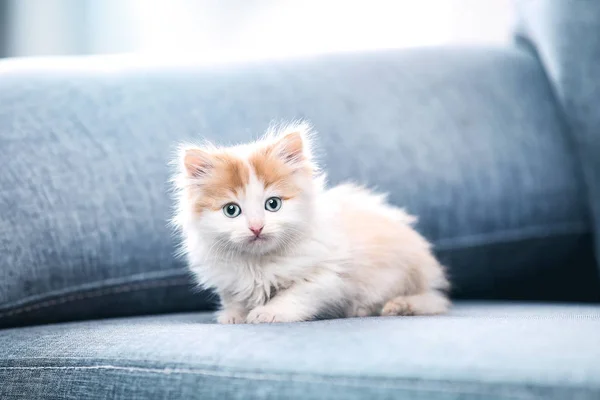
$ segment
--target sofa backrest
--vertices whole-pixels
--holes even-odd
[[[168,163],[175,145],[182,140],[207,138],[223,144],[247,141],[261,134],[272,121],[308,118],[320,133],[321,158],[333,183],[351,179],[390,193],[390,200],[420,217],[419,230],[435,243],[436,251],[449,268],[455,296],[465,298],[588,300],[598,298],[598,282],[594,275],[589,219],[576,159],[543,70],[535,57],[519,49],[429,49],[321,56],[303,59],[220,66],[137,63],[126,57],[105,58],[9,60],[0,63],[0,148],[3,156],[0,172],[0,326],[125,315],[211,308],[214,298],[206,293],[196,293],[182,260],[174,258],[175,240],[167,224],[171,210]]]

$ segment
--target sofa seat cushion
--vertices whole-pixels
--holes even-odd
[[[449,315],[436,317],[372,318],[321,321],[305,323],[266,325],[217,325],[212,322],[212,315],[199,313],[91,321],[12,329],[0,331],[0,398],[5,399],[196,399],[242,399],[261,398],[312,399],[322,398],[349,399],[532,399],[600,399],[600,306],[481,303],[464,303],[456,306]]]

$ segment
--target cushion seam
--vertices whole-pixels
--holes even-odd
[[[109,287],[103,286],[106,281],[95,282],[98,288],[77,291],[77,289],[68,291],[54,299],[41,300],[53,296],[50,294],[38,295],[39,303],[34,300],[27,304],[14,308],[10,305],[4,305],[4,311],[0,311],[0,319],[52,306],[111,294],[136,291],[161,287],[177,286],[186,284],[188,280],[185,273],[180,269],[167,272],[171,275],[180,275],[176,278],[171,278],[166,281],[142,281],[135,283],[127,283]],[[539,237],[548,237],[569,234],[584,234],[589,233],[585,224],[578,223],[547,226],[535,226],[511,230],[493,232],[492,234],[476,235],[444,239],[435,241],[434,248],[439,251],[449,251],[457,249],[489,245],[495,243],[503,243]],[[82,288],[81,284],[74,288]],[[130,276],[124,279],[131,279]],[[521,232],[525,230],[525,235]]]
[[[22,299],[10,302],[0,303],[0,310],[5,309],[23,306],[39,301],[43,301],[48,298],[66,296],[78,292],[85,292],[100,289],[107,287],[131,284],[133,282],[143,282],[152,281],[176,277],[181,277],[190,276],[186,272],[187,270],[179,268],[174,268],[167,270],[151,271],[135,274],[128,275],[123,277],[111,278],[80,284],[69,286],[66,289],[52,290],[26,297]]]
[[[125,293],[162,287],[183,286],[188,284],[188,280],[183,277],[173,278],[165,280],[161,280],[146,282],[139,282],[103,288],[96,289],[86,292],[74,292],[68,295],[16,308],[8,311],[0,312],[0,319],[9,317],[61,304],[114,294]]]
[[[434,240],[434,249],[448,251],[456,249],[462,249],[489,245],[497,243],[506,243],[529,239],[542,238],[547,238],[557,236],[587,234],[592,232],[585,223],[568,223],[563,224],[532,226],[509,230],[502,230],[489,233],[470,235]]]
[[[137,373],[158,374],[170,375],[175,374],[199,375],[220,378],[228,378],[255,381],[265,381],[332,384],[340,386],[360,386],[372,388],[380,388],[397,389],[411,391],[422,391],[476,395],[490,395],[490,391],[478,391],[471,388],[457,388],[441,387],[445,385],[481,385],[482,381],[442,381],[434,379],[419,379],[384,377],[370,377],[366,378],[341,376],[314,375],[291,373],[274,373],[231,371],[217,371],[193,368],[154,368],[134,366],[96,365],[92,366],[33,366],[25,367],[21,366],[7,367],[0,366],[0,370],[57,370],[61,371],[70,370],[94,370],[121,371]],[[494,387],[529,388],[551,389],[557,387],[552,385],[526,384],[519,384],[503,382],[482,382]],[[503,394],[502,397],[508,399],[521,399],[526,400],[539,398],[539,396],[518,394]],[[580,390],[598,390],[595,388],[564,386],[571,389]],[[414,384],[420,382],[430,385],[438,385],[438,387],[419,387]],[[373,380],[377,380],[377,386],[369,383]],[[562,385],[557,388],[564,388]]]

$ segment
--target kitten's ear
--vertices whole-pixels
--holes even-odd
[[[274,149],[281,158],[285,161],[292,164],[300,163],[311,159],[310,138],[310,128],[306,125],[299,125],[288,129],[277,139],[274,145]]]
[[[184,171],[186,172],[189,177],[201,177],[206,175],[213,166],[212,158],[210,153],[201,149],[197,148],[188,148],[183,150],[182,162]]]

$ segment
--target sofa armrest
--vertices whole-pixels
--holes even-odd
[[[587,196],[596,238],[596,256],[600,257],[600,33],[600,1],[540,0],[522,0],[518,2],[520,19],[517,34],[518,38],[534,50],[544,66],[562,108],[570,129],[571,138],[579,158],[585,179]]]

